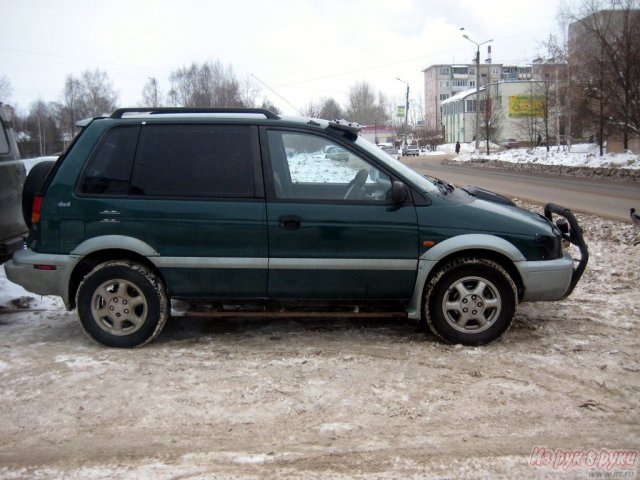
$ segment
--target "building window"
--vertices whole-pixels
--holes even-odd
[[[465,111],[468,112],[475,112],[475,100],[467,100],[466,103],[466,107]]]
[[[469,86],[471,87],[475,87],[476,85],[476,80],[469,80]]]
[[[448,94],[440,94],[440,99],[441,101],[446,100],[446,99],[450,97],[449,96]]]
[[[450,68],[448,67],[441,67],[440,70],[440,75],[450,75]]]
[[[465,79],[454,79],[452,82],[452,86],[456,87],[461,86],[467,86],[467,80]]]
[[[449,87],[449,81],[440,81],[440,88],[445,88]]]
[[[500,72],[498,67],[494,67],[492,70],[492,74],[494,75],[498,75]]]

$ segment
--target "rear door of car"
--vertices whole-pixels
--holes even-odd
[[[394,204],[390,198],[393,174],[382,169],[355,149],[340,144],[329,136],[301,131],[265,128],[260,134],[265,146],[263,150],[268,193],[267,215],[269,232],[269,296],[273,298],[360,299],[408,299],[412,295],[417,271],[418,239],[416,211],[410,200],[403,204]],[[348,153],[348,161],[335,161],[323,153],[334,146],[344,148]]]
[[[168,287],[170,295],[179,298],[246,298],[266,295],[267,273],[267,238],[265,204],[260,163],[257,127],[249,125],[224,125],[209,123],[161,123],[144,122],[142,124],[116,126],[107,132],[90,160],[80,183],[78,194],[82,197],[85,238],[115,236],[141,242],[152,249],[152,261],[159,267]]]

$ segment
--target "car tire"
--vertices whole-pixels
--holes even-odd
[[[473,257],[456,259],[442,266],[428,282],[425,288],[423,299],[423,318],[433,333],[447,342],[472,346],[488,343],[498,338],[507,331],[513,320],[518,299],[516,286],[506,270],[496,262],[486,259]]]
[[[157,275],[142,265],[127,261],[112,261],[98,265],[86,276],[79,286],[76,298],[78,313],[82,325],[86,333],[95,341],[106,346],[120,348],[132,348],[141,346],[151,341],[160,333],[166,322],[169,315],[168,300],[165,285]]]
[[[27,227],[31,227],[31,221],[33,202],[35,197],[41,188],[44,181],[53,167],[55,163],[54,161],[42,161],[32,167],[27,176],[23,187],[22,198],[22,209],[24,221]]]

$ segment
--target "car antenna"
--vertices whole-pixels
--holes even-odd
[[[297,112],[302,116],[304,116],[305,115],[286,99],[272,88],[270,87],[256,76],[254,74],[250,74],[250,75],[272,92],[283,100]]]

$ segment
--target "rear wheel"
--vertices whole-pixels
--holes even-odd
[[[432,332],[447,341],[467,345],[478,345],[490,342],[500,337],[511,325],[517,303],[517,291],[514,283],[505,269],[495,262],[480,258],[464,258],[454,260],[440,268],[425,288],[423,303],[423,316]]]
[[[168,302],[164,284],[155,274],[140,264],[124,261],[115,261],[102,264],[93,269],[80,284],[77,295],[78,313],[85,332],[96,341],[106,346],[122,348],[131,348],[141,346],[153,340],[163,328],[168,316]]]

